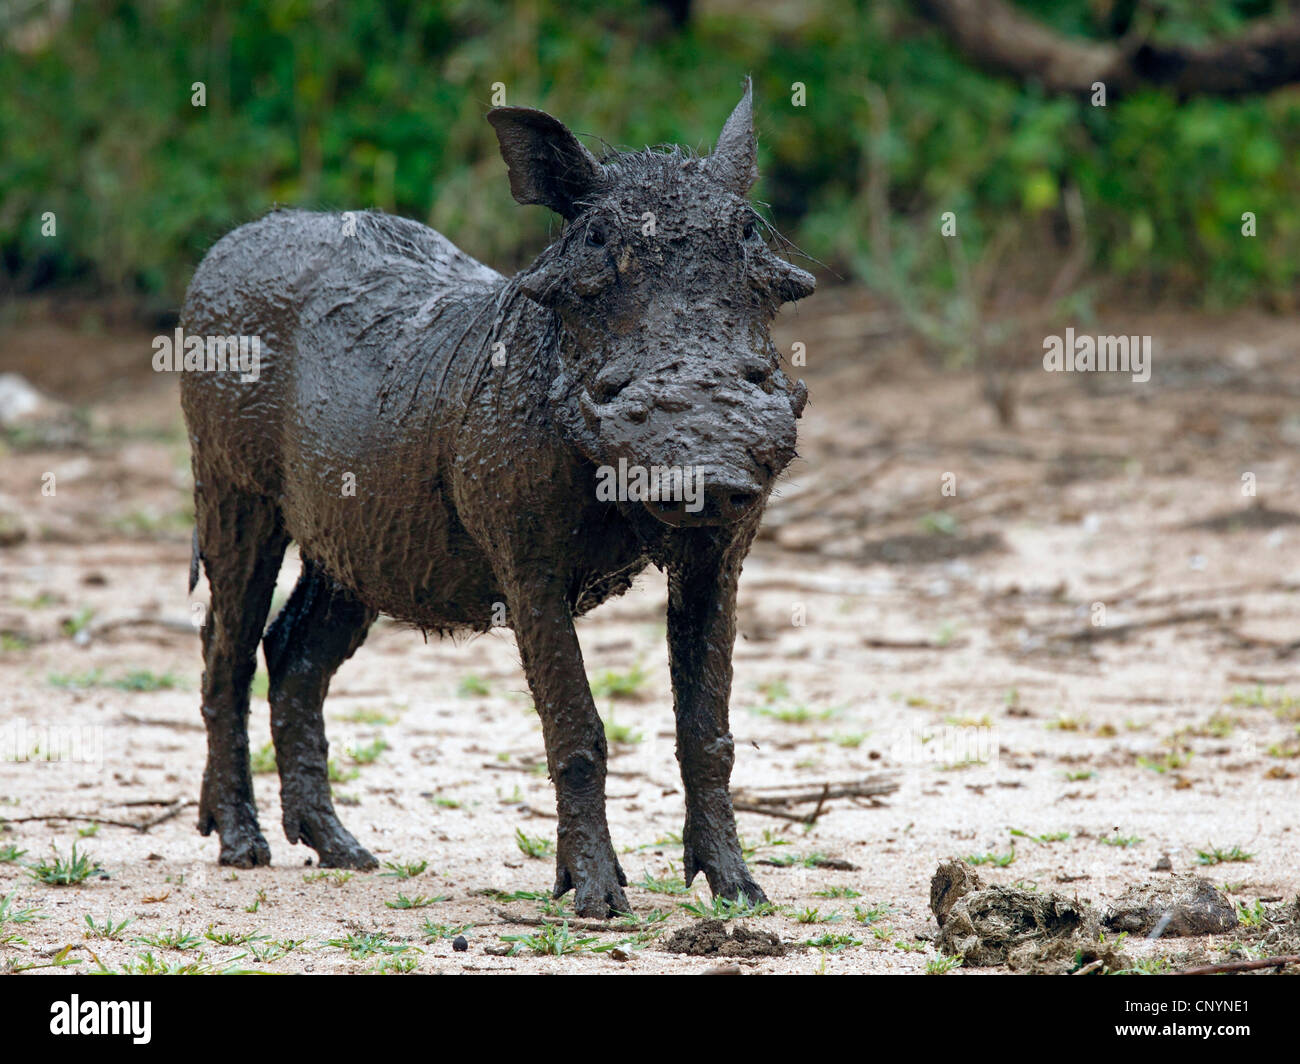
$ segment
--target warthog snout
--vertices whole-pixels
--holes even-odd
[[[803,397],[773,386],[770,364],[755,358],[738,359],[738,368],[712,366],[707,373],[700,373],[701,360],[672,366],[647,376],[621,382],[615,374],[595,379],[600,401],[584,388],[577,399],[585,426],[595,440],[601,468],[616,469],[627,489],[619,500],[643,502],[656,518],[672,526],[723,525],[741,521],[760,508],[776,477],[795,456],[796,422]]]

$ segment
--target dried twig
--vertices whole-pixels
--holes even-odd
[[[1229,962],[1218,964],[1175,970],[1167,974],[1173,975],[1198,975],[1255,970],[1272,967],[1280,968],[1292,964],[1300,964],[1300,954],[1274,956],[1258,960]]]
[[[1072,642],[1094,642],[1106,640],[1123,639],[1138,631],[1184,624],[1216,622],[1226,619],[1218,610],[1199,610],[1172,613],[1141,621],[1135,621],[1113,626],[1091,626],[1066,632],[1052,634],[1047,637],[1055,641]]]
[[[806,815],[795,814],[780,810],[733,801],[733,810],[740,812],[748,812],[768,816],[800,823],[812,823]]]
[[[91,823],[126,828],[145,834],[152,828],[173,818],[186,808],[197,804],[194,800],[190,800],[177,803],[167,810],[157,816],[141,821],[130,822],[97,816],[91,816],[72,814],[48,814],[0,818],[0,823],[14,823],[37,822],[56,820],[61,821]]]
[[[956,639],[943,642],[925,639],[907,640],[893,640],[877,637],[865,637],[860,641],[864,647],[876,649],[911,650],[947,650],[965,647],[969,641],[965,639]]]
[[[739,788],[732,793],[735,801],[764,806],[783,806],[811,803],[818,803],[839,798],[871,798],[892,793],[898,790],[899,782],[893,774],[879,773],[859,780],[840,783],[826,782],[818,785],[816,790],[788,790],[789,785],[785,784]]]
[[[812,825],[828,810],[827,803],[835,798],[866,799],[873,805],[880,805],[879,796],[895,792],[899,785],[896,779],[884,773],[858,781],[840,784],[827,782],[822,784],[821,790],[765,793],[775,791],[772,787],[744,788],[733,793],[733,809]],[[801,814],[790,811],[790,807],[815,802],[815,808],[809,813]]]
[[[506,923],[525,926],[559,926],[565,923],[572,929],[602,931],[607,932],[619,930],[640,928],[648,925],[641,921],[635,924],[619,923],[601,921],[568,919],[561,917],[534,917],[513,914],[503,909],[492,907],[491,911]]]

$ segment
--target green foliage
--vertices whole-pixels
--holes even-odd
[[[675,141],[708,148],[737,97],[741,72],[754,71],[763,182],[757,191],[783,230],[836,269],[892,291],[914,283],[956,292],[964,262],[981,262],[1001,228],[1011,226],[1031,252],[1064,223],[1066,198],[1077,193],[1087,225],[1093,267],[1125,282],[1228,302],[1286,294],[1300,278],[1300,208],[1292,175],[1300,139],[1300,97],[1290,91],[1237,100],[1143,92],[1095,108],[1086,100],[1050,96],[974,68],[904,0],[827,0],[815,5],[708,5],[682,30],[671,30],[660,5],[624,0],[515,5],[504,0],[357,0],[351,3],[87,0],[39,33],[48,5],[27,5],[0,30],[0,260],[23,291],[50,282],[80,282],[177,300],[202,253],[225,232],[278,204],[335,209],[378,207],[430,222],[475,255],[504,269],[525,262],[554,233],[555,219],[514,205],[485,113],[499,81],[509,102],[544,107],[577,129],[628,146]],[[1271,5],[1253,0],[1160,3],[1156,40],[1190,42],[1233,32]],[[1099,6],[1083,0],[1018,0],[1062,33],[1101,37]],[[873,163],[885,175],[891,249],[884,277],[869,248],[868,175]],[[959,258],[937,232],[944,210],[958,215]],[[1241,214],[1255,213],[1259,236],[1243,239]],[[58,217],[54,239],[40,233],[46,210]],[[196,81],[206,87],[206,107],[190,103]],[[793,83],[806,86],[806,106],[792,105]]]

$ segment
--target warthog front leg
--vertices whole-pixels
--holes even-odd
[[[703,871],[714,895],[735,900],[742,895],[752,903],[767,902],[767,897],[749,873],[738,839],[729,786],[734,757],[733,740],[729,730],[729,699],[732,676],[732,652],[735,635],[735,598],[743,552],[718,541],[704,530],[691,536],[669,568],[668,636],[676,721],[677,753],[685,791],[684,870],[688,887],[698,872]]]
[[[623,888],[628,883],[614,853],[606,819],[605,794],[607,744],[603,724],[594,705],[570,610],[558,587],[547,585],[518,589],[510,598],[511,616],[527,678],[542,722],[549,772],[556,789],[558,821],[555,898],[574,888],[576,913],[585,917],[606,918],[613,912],[631,912]]]

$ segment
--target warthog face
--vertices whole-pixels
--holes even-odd
[[[776,477],[795,455],[796,422],[806,402],[806,388],[783,374],[769,328],[780,304],[812,294],[815,278],[776,255],[764,240],[765,223],[745,198],[757,175],[749,87],[709,156],[700,157],[681,149],[610,154],[598,161],[556,118],[527,108],[499,108],[490,112],[517,201],[549,205],[567,220],[563,233],[517,281],[526,294],[557,314],[556,373],[549,393],[554,415],[568,437],[602,470],[650,490],[618,497],[644,502],[655,516],[670,524],[724,524],[739,520],[760,506]]]

